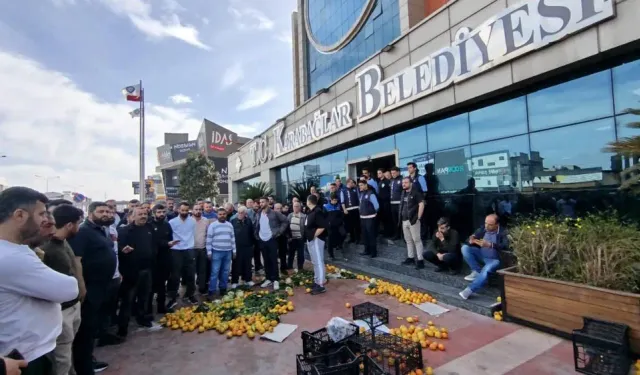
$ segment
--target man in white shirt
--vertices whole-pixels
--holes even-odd
[[[195,296],[195,257],[194,248],[195,242],[196,220],[189,215],[190,203],[182,202],[179,207],[179,216],[172,219],[169,222],[173,232],[173,240],[170,244],[172,257],[172,269],[170,278],[167,284],[167,289],[170,299],[167,305],[167,309],[172,309],[177,305],[178,291],[181,276],[186,285],[186,288],[184,297],[193,305],[200,303]]]
[[[62,313],[60,304],[78,297],[79,290],[76,278],[59,273],[46,266],[26,244],[39,235],[40,227],[49,218],[46,206],[48,199],[42,194],[26,187],[12,187],[0,193],[0,328],[0,356],[6,356],[16,349],[30,365],[23,373],[53,374],[54,369],[51,355],[56,345],[56,340],[62,329]]]

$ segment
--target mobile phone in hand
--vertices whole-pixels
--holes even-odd
[[[14,360],[24,360],[24,358],[22,354],[16,349],[13,349],[6,357]]]

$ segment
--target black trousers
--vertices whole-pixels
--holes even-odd
[[[279,280],[278,264],[278,245],[276,239],[272,238],[271,240],[265,241],[260,240],[260,244],[263,258],[264,260],[264,264],[266,279],[273,282]]]
[[[391,209],[391,216],[393,228],[393,238],[395,238],[399,239],[401,236],[402,232],[400,227],[399,212],[401,204],[393,204],[393,203],[390,205]]]
[[[287,272],[287,262],[288,244],[287,237],[283,235],[277,238],[278,251],[279,265],[280,272],[285,273]]]
[[[441,269],[452,269],[457,268],[460,262],[458,255],[450,253],[445,253],[441,261],[433,251],[428,250],[423,252],[423,256],[425,260],[435,265]]]
[[[342,235],[342,227],[340,226],[329,227],[327,241],[327,249],[330,257],[334,259],[334,250],[338,247],[342,246],[344,239]]]
[[[109,283],[91,283],[86,285],[87,293],[84,301],[81,307],[81,323],[72,345],[73,363],[77,375],[94,375],[93,354],[96,336],[98,330],[100,325],[101,310],[104,306],[108,291]]]
[[[232,261],[231,280],[232,284],[237,284],[241,276],[244,282],[252,281],[252,276],[251,265],[253,254],[253,246],[249,247],[237,247],[236,256]]]
[[[54,364],[55,358],[53,357],[53,353],[48,353],[28,363],[27,368],[21,369],[21,375],[57,375],[55,371]],[[4,366],[4,364],[0,362],[0,366]],[[5,372],[0,372],[3,374]],[[1,370],[0,371],[4,370],[4,368]]]
[[[377,222],[376,218],[364,218],[360,220],[361,224],[362,232],[362,239],[364,246],[364,253],[373,256],[377,256]]]
[[[172,265],[170,278],[167,287],[169,298],[174,299],[178,297],[178,289],[180,285],[180,278],[185,283],[186,289],[184,297],[192,297],[195,293],[195,256],[193,248],[186,250],[171,250]]]
[[[121,299],[121,283],[120,278],[113,278],[108,286],[107,293],[103,306],[100,313],[98,332],[98,339],[108,333],[108,330],[111,325],[117,322],[117,316],[118,306]]]
[[[297,266],[299,271],[303,270],[305,260],[304,253],[304,248],[305,244],[302,238],[297,239],[293,237],[289,243],[287,266],[288,269],[293,269],[293,265],[294,259],[297,255]]]
[[[259,243],[256,243],[253,250],[253,258],[255,270],[256,272],[261,270],[264,268],[263,265],[261,254],[261,247]]]
[[[157,294],[156,304],[157,302],[157,312],[161,314],[166,312],[166,299],[167,283],[170,277],[172,267],[171,250],[161,250],[158,254],[153,269],[152,275],[153,279],[152,284],[152,292],[149,297],[147,310],[149,315],[152,315],[153,293]]]
[[[361,227],[359,212],[359,209],[347,210],[348,213],[345,218],[347,226],[347,230],[350,235],[350,241],[354,243],[360,243]]]
[[[383,229],[383,233],[385,237],[393,237],[393,222],[391,212],[391,205],[389,200],[380,200],[380,211],[378,216],[382,222]]]
[[[205,295],[208,293],[208,285],[210,280],[211,272],[211,262],[208,258],[206,248],[202,249],[194,249],[195,255],[195,264],[197,276],[197,284],[198,290],[200,294]]]
[[[132,314],[138,320],[142,320],[146,318],[146,312],[148,299],[152,288],[152,269],[143,269],[130,276],[128,275],[124,277],[121,285],[122,295],[123,296],[118,317],[118,334],[121,336],[127,336],[129,324]]]

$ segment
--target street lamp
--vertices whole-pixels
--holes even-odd
[[[46,184],[46,188],[45,192],[49,192],[49,181],[52,180],[56,179],[60,179],[60,176],[49,176],[33,175],[37,178],[44,179]]]

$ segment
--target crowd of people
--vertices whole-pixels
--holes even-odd
[[[466,300],[486,283],[488,275],[499,267],[499,252],[508,248],[507,234],[500,226],[496,215],[488,215],[483,226],[462,245],[458,233],[451,228],[447,218],[439,218],[433,236],[425,243],[423,217],[429,209],[425,201],[427,185],[414,164],[408,163],[409,176],[402,176],[400,169],[378,170],[376,179],[365,168],[360,179],[347,179],[346,187],[338,177],[330,186],[326,197],[313,186],[304,202],[295,197],[288,203],[279,203],[271,196],[218,207],[210,201],[183,202],[165,201],[152,203],[131,200],[124,212],[118,212],[114,200],[90,203],[87,214],[66,200],[48,200],[46,196],[30,188],[12,187],[0,193],[0,375],[28,374],[88,375],[105,370],[109,366],[93,356],[94,346],[117,345],[126,341],[133,317],[139,327],[153,328],[155,315],[173,311],[179,303],[196,304],[219,297],[243,284],[251,288],[258,279],[262,288],[280,289],[280,280],[302,269],[307,249],[315,275],[311,295],[326,293],[325,249],[332,260],[352,243],[364,245],[360,256],[376,258],[379,232],[390,241],[404,238],[408,254],[403,264],[422,269],[426,260],[437,266],[437,271],[458,272],[463,258],[473,271],[464,278],[472,283],[459,295]]]

